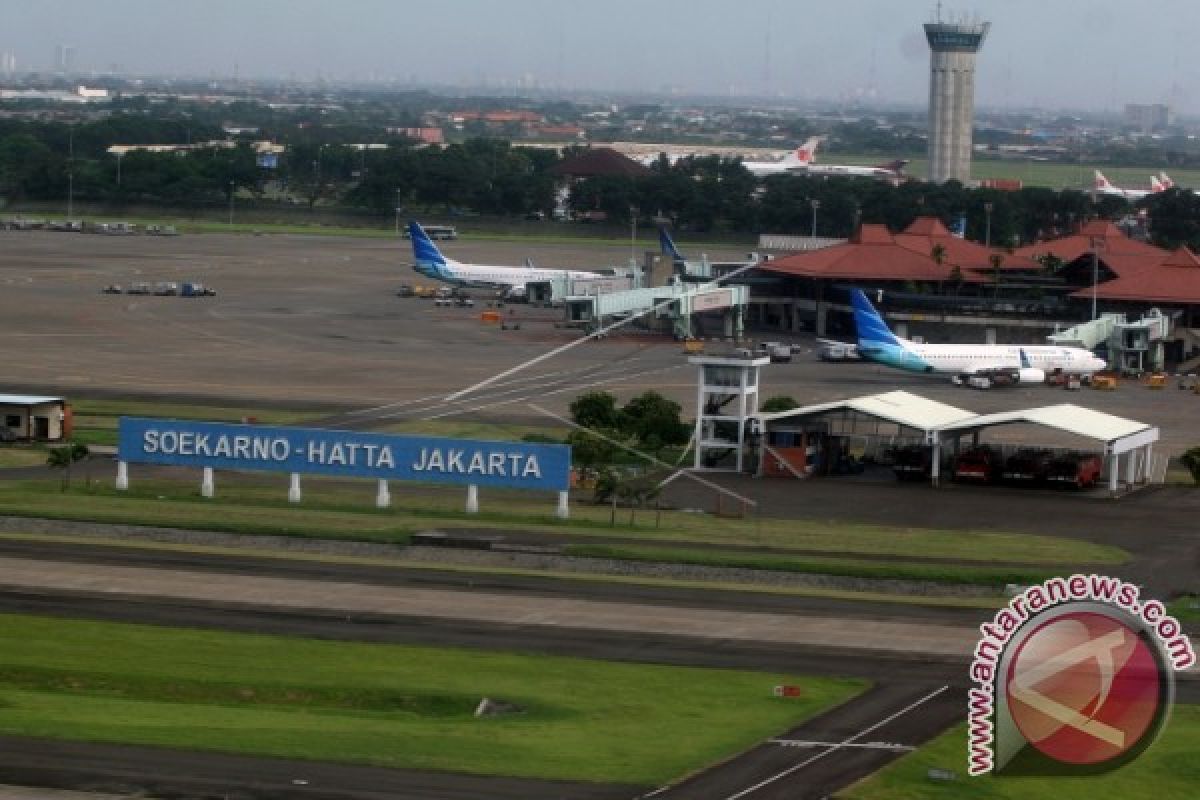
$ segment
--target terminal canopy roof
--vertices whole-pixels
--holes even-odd
[[[975,413],[903,391],[890,392],[812,405],[780,412],[758,414],[763,423],[775,422],[792,417],[804,417],[834,411],[853,411],[926,433],[961,421],[978,419]]]
[[[1071,404],[1059,404],[1044,407],[983,415],[944,424],[937,428],[938,433],[967,432],[1000,425],[1025,423],[1040,425],[1103,442],[1107,453],[1120,454],[1159,440],[1159,429],[1146,424]]]

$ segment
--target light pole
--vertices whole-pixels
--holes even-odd
[[[234,204],[235,182],[232,180],[229,181],[229,225],[232,226],[234,221]]]
[[[635,206],[630,205],[631,223],[631,266],[635,266],[637,262],[636,255],[636,242],[637,220],[639,209]]]
[[[121,166],[122,158],[123,154],[119,152],[116,155],[117,166],[116,171],[116,183],[118,190],[121,186]]]
[[[810,200],[810,204],[812,211],[812,217],[811,238],[815,239],[817,231],[817,211],[820,206],[820,200],[815,198]]]
[[[1097,294],[1098,272],[1098,254],[1100,250],[1104,249],[1104,241],[1099,237],[1091,237],[1090,242],[1092,258],[1092,276],[1091,299],[1091,320],[1097,319]]]
[[[69,221],[73,216],[73,128],[69,128],[68,178],[67,211],[67,217]]]
[[[985,247],[990,249],[991,233],[991,217],[994,206],[992,202],[985,202],[983,206],[984,208],[986,221],[985,230]]]
[[[396,192],[395,215],[395,229],[397,238],[400,234],[401,198],[402,190],[398,188],[394,191]]]

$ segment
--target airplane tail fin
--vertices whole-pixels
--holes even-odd
[[[881,345],[888,345],[897,346],[902,345],[902,341],[892,333],[884,320],[871,303],[862,290],[858,289],[851,289],[851,296],[852,304],[857,334],[857,341],[859,348],[867,354]]]
[[[903,171],[904,167],[911,162],[907,159],[898,159],[878,165],[878,168],[899,174]]]
[[[1032,367],[1030,361],[1024,348],[1020,348],[1019,351],[1020,367],[1023,369],[1028,369]]]
[[[414,220],[409,222],[408,228],[412,244],[414,257],[414,266],[420,273],[432,276],[437,276],[444,273],[448,262],[436,245],[429,237],[419,223]]]
[[[1111,188],[1111,184],[1107,178],[1098,170],[1094,170],[1094,187],[1097,189],[1104,189]]]
[[[1157,176],[1151,175],[1150,183],[1152,192],[1157,193],[1163,191],[1166,187]]]
[[[820,141],[820,137],[810,137],[799,147],[787,156],[785,161],[795,164],[805,165],[812,164],[815,159],[815,154]]]
[[[1160,172],[1158,177],[1164,189],[1169,189],[1174,187],[1174,183],[1172,179],[1164,172]]]
[[[669,256],[675,264],[685,262],[685,259],[679,251],[665,227],[659,226],[659,237],[661,252],[664,256]]]

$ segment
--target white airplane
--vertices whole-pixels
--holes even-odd
[[[857,333],[857,352],[863,358],[903,370],[922,373],[949,373],[956,384],[984,388],[999,384],[1043,383],[1048,373],[1059,371],[1070,374],[1089,375],[1106,368],[1106,362],[1086,349],[1043,345],[1029,346],[940,344],[917,343],[896,337],[862,291],[854,288],[851,293]]]
[[[417,222],[410,220],[409,229],[414,255],[414,269],[424,276],[457,286],[470,287],[498,288],[510,293],[522,294],[527,283],[561,278],[582,279],[597,278],[597,272],[535,267],[529,261],[525,267],[467,264],[446,258]]]
[[[814,176],[868,177],[878,179],[895,179],[901,177],[903,168],[910,162],[906,159],[898,159],[874,166],[822,164],[816,163],[816,151],[821,139],[817,138],[810,140],[812,144],[809,163],[803,168],[797,171],[803,174]]]
[[[1176,188],[1174,181],[1164,172],[1160,172],[1157,178],[1158,183],[1160,184],[1163,190]],[[1194,194],[1200,194],[1200,190],[1189,190]]]
[[[811,137],[797,149],[789,153],[782,159],[778,161],[741,161],[742,165],[756,177],[764,177],[770,175],[804,172],[811,164],[815,150],[819,141],[819,137]]]
[[[1122,197],[1127,200],[1139,200],[1166,187],[1154,187],[1154,181],[1150,190],[1122,188],[1114,185],[1098,170],[1094,170],[1094,190],[1097,194]]]

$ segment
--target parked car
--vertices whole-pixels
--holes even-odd
[[[201,283],[186,282],[181,285],[180,295],[184,297],[211,297],[216,295],[216,290]]]
[[[156,284],[153,293],[159,296],[173,296],[179,294],[179,287],[177,283],[173,282],[161,282]]]
[[[455,299],[455,305],[459,307],[473,308],[475,304],[473,298],[466,296],[460,296]]]
[[[117,284],[110,284],[103,287],[101,291],[105,294],[122,294],[123,290],[121,286]]]
[[[135,282],[130,284],[127,294],[134,295],[147,295],[151,294],[151,288],[150,284],[143,282]]]
[[[403,284],[397,289],[396,295],[403,298],[414,297],[414,292],[413,287],[407,284]]]

